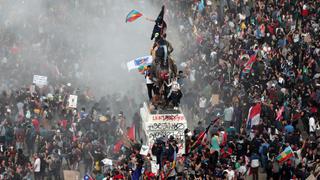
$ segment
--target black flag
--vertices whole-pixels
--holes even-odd
[[[155,25],[152,32],[151,39],[152,41],[155,37],[157,39],[161,35],[163,34],[165,29],[166,29],[167,26],[164,20],[163,21],[164,16],[164,12],[165,6],[163,5],[159,14],[156,20],[155,21]]]

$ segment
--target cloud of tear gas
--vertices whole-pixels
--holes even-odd
[[[14,0],[16,1],[4,0],[0,5],[0,10],[1,16],[0,23],[3,25],[1,31],[1,39],[4,40],[6,48],[11,49],[10,53],[1,57],[6,59],[5,63],[14,61],[14,67],[19,69],[14,72],[20,73],[19,79],[21,83],[27,83],[32,81],[32,75],[36,74],[48,76],[51,82],[57,82],[63,80],[63,83],[71,82],[73,84],[78,84],[83,87],[87,86],[94,90],[99,96],[116,92],[133,94],[142,91],[144,81],[143,77],[136,72],[128,72],[126,68],[126,62],[141,56],[148,55],[152,42],[150,38],[151,33],[154,23],[146,21],[143,17],[132,23],[125,23],[125,17],[127,13],[133,9],[140,11],[147,17],[155,18],[158,14],[160,10],[160,6],[152,3],[152,1],[112,0],[97,0],[93,1],[77,0],[72,1],[66,0]],[[169,34],[169,38],[175,36]]]

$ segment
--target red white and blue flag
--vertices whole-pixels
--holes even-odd
[[[251,72],[253,64],[255,63],[257,58],[256,59],[256,54],[252,55],[248,61],[244,64],[244,68],[243,68],[241,73],[243,74],[241,75],[249,74]]]
[[[254,125],[258,125],[260,122],[261,105],[261,103],[257,103],[249,109],[248,118],[246,124],[247,129],[251,129]]]

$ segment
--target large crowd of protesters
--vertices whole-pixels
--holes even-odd
[[[23,42],[10,36],[9,30],[0,32],[1,37],[7,43],[1,43],[1,50],[6,54],[1,61],[1,85],[4,90],[0,96],[0,179],[63,179],[63,170],[82,170],[90,177],[98,180],[107,179],[154,179],[158,177],[162,179],[244,179],[248,176],[257,179],[303,179],[312,176],[318,177],[320,170],[320,128],[319,124],[320,84],[320,43],[319,34],[320,5],[318,1],[289,0],[272,1],[228,0],[212,1],[187,1],[171,0],[163,2],[167,8],[165,19],[178,24],[180,38],[182,42],[181,57],[176,62],[183,71],[179,72],[177,81],[182,90],[181,108],[185,113],[189,124],[196,124],[194,128],[186,129],[186,152],[179,152],[177,157],[177,143],[174,137],[168,137],[155,143],[147,156],[140,155],[141,141],[141,119],[138,112],[139,107],[129,97],[108,96],[95,101],[90,89],[79,89],[72,84],[57,83],[42,87],[31,85],[17,88],[11,86],[27,74],[17,76],[20,66],[19,46],[12,42]],[[252,127],[247,126],[249,108],[258,103],[262,104],[259,124]],[[275,158],[289,145],[295,154],[284,162],[280,162]],[[68,98],[70,94],[78,95],[78,108],[68,108]],[[211,126],[205,138],[201,139],[201,143],[196,142],[212,120],[216,118],[220,119]],[[136,126],[135,138],[127,137],[132,123]],[[157,174],[152,170],[152,160],[159,164]],[[114,160],[111,166],[103,163],[105,158]],[[55,67],[54,60],[46,64]],[[54,67],[52,74],[60,74]],[[32,72],[32,68],[22,72]],[[248,66],[248,61],[253,60],[252,64]],[[161,1],[152,1],[155,5]],[[204,2],[204,8],[198,8]],[[127,118],[126,114],[135,114]],[[125,105],[126,111],[121,110]]]
[[[116,98],[102,98],[98,101],[93,101],[88,91],[79,91],[79,90],[67,85],[51,89],[44,87],[39,88],[36,84],[31,86],[18,89],[12,92],[3,91],[1,95],[1,110],[0,114],[1,118],[0,150],[1,166],[0,174],[1,179],[36,179],[51,178],[62,179],[63,175],[61,170],[80,170],[80,163],[85,165],[85,172],[90,174],[93,172],[98,173],[100,168],[100,163],[96,164],[106,157],[114,158],[113,145],[121,138],[122,134],[126,132],[126,118],[122,112],[113,117],[110,107],[110,103],[117,103]],[[68,98],[70,94],[78,95],[78,104],[83,106],[77,110],[73,108],[68,108]],[[131,104],[124,97],[119,104]],[[139,116],[136,115],[134,119],[137,125],[139,122]]]
[[[220,177],[225,175],[227,179],[243,179],[247,174],[252,174],[254,179],[258,179],[259,171],[265,172],[268,179],[292,179],[296,178],[303,179],[307,177],[312,173],[317,174],[319,170],[319,105],[320,101],[319,60],[320,53],[319,34],[319,1],[248,1],[242,0],[236,1],[204,1],[205,9],[200,8],[201,1],[182,2],[178,1],[168,1],[168,16],[178,23],[183,43],[182,56],[179,62],[184,69],[183,89],[184,93],[183,104],[187,107],[190,117],[194,121],[199,120],[199,125],[193,132],[191,143],[214,117],[221,117],[220,125],[210,131],[210,141],[186,156],[184,167],[190,172],[194,172],[196,178],[206,178],[205,175]],[[249,108],[258,103],[262,104],[259,124],[248,129],[247,124]],[[283,163],[279,163],[275,158],[289,145],[294,151],[294,157]],[[228,132],[227,140],[217,138],[222,132]],[[256,58],[248,69],[248,64],[252,57]],[[254,163],[253,159],[258,159],[259,163]]]

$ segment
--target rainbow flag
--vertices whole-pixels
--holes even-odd
[[[131,13],[130,11],[126,17],[126,22],[132,22],[141,17],[142,16],[142,12],[141,14],[140,12],[136,10],[132,10]]]
[[[292,157],[293,157],[294,153],[293,155],[293,151],[289,145],[288,147],[286,147],[284,151],[276,157],[276,160],[280,162],[278,163],[281,163],[287,160]]]

